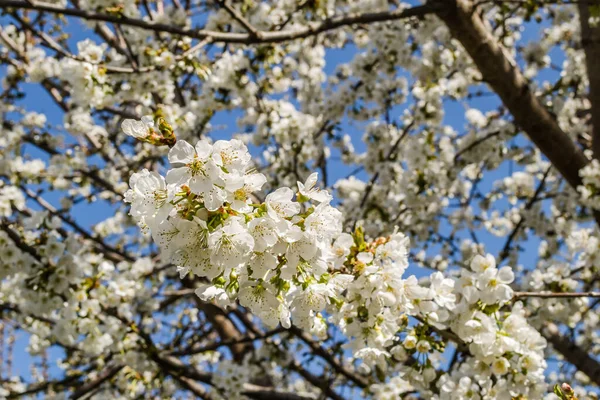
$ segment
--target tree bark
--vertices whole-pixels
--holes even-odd
[[[589,82],[589,92],[588,97],[591,104],[592,140],[592,148],[595,158],[600,158],[600,74],[598,74],[598,68],[600,65],[600,26],[592,27],[589,22],[591,3],[581,2],[578,5],[581,30],[581,43],[585,54],[587,75]],[[600,0],[597,4],[600,5]]]
[[[557,169],[574,189],[582,183],[579,172],[588,162],[582,151],[568,135],[559,126],[557,122],[540,102],[532,91],[517,65],[493,36],[487,23],[479,16],[471,0],[430,0],[434,5],[442,3],[446,6],[438,9],[437,14],[447,25],[453,37],[458,40],[469,54],[480,71],[485,82],[496,92],[513,116],[516,124],[520,127]]]

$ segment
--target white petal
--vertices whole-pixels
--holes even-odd
[[[212,151],[213,147],[207,140],[203,139],[196,144],[195,149],[198,156],[201,160],[206,160],[204,159],[208,158]]]
[[[514,274],[511,268],[507,266],[505,266],[500,269],[498,273],[498,277],[499,281],[506,284],[508,283],[512,283],[514,280]]]
[[[175,168],[168,171],[166,177],[166,183],[180,186],[184,184],[187,184],[191,176],[190,170],[186,167],[179,168]]]
[[[183,140],[178,140],[174,146],[170,149],[168,156],[169,162],[173,164],[185,164],[189,163],[193,161],[195,155],[195,151],[194,147],[187,142]]]

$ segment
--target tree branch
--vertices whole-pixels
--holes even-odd
[[[118,365],[108,368],[99,374],[97,378],[83,385],[78,389],[74,391],[70,398],[71,400],[75,400],[80,398],[98,388],[105,382],[113,378],[123,367],[123,366]]]
[[[249,34],[258,39],[262,39],[262,32],[258,31],[255,27],[251,25],[249,21],[236,9],[226,0],[216,0],[226,11],[233,18],[247,30]]]
[[[592,148],[595,158],[600,158],[600,76],[597,72],[597,69],[600,64],[600,27],[593,27],[589,25],[590,13],[589,9],[591,4],[579,3],[578,5],[581,30],[581,43],[585,54],[587,74],[589,82],[589,92],[588,97],[591,104],[592,136]],[[600,6],[600,2],[596,0],[594,3]]]
[[[513,295],[513,300],[518,300],[522,298],[585,298],[583,297],[591,298],[600,298],[600,292],[543,292],[515,292]]]
[[[510,57],[492,34],[489,28],[476,11],[474,4],[471,0],[431,0],[430,3],[447,5],[436,13],[446,23],[453,37],[457,39],[469,54],[480,71],[484,80],[496,92],[513,116],[516,122],[540,150],[551,162],[574,189],[582,183],[579,172],[588,162],[582,151],[569,136],[560,127],[557,122],[540,102],[531,90],[527,81],[514,61]],[[596,222],[600,223],[600,215],[595,213]]]
[[[292,333],[306,343],[311,349],[313,353],[324,359],[333,369],[354,383],[361,388],[364,388],[368,386],[368,381],[362,377],[349,371],[336,361],[332,354],[317,343],[313,341],[309,334],[303,331],[296,326],[292,325],[289,330]]]
[[[274,43],[305,38],[342,27],[354,24],[360,24],[389,21],[412,17],[422,17],[440,10],[444,6],[427,4],[406,9],[398,9],[390,11],[371,13],[355,13],[332,17],[324,20],[309,27],[292,31],[257,31],[257,35],[250,33],[229,33],[198,29],[181,28],[177,26],[150,22],[114,14],[98,13],[80,9],[70,8],[65,8],[46,3],[41,4],[37,3],[31,4],[24,0],[0,0],[0,8],[8,8],[23,9],[67,15],[93,21],[101,21],[114,23],[123,26],[131,26],[158,32],[164,32],[202,40],[208,38],[216,42],[237,43],[243,44]]]
[[[579,370],[587,375],[591,381],[600,386],[600,362],[592,357],[588,352],[580,348],[574,343],[559,332],[558,326],[551,322],[550,322],[541,330],[542,335],[550,342],[556,351],[562,354],[566,361],[574,365]]]

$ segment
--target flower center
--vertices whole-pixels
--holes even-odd
[[[163,206],[165,203],[167,199],[167,191],[165,190],[156,190],[154,193],[155,208],[159,208]]]
[[[192,162],[187,165],[190,170],[192,174],[192,176],[195,176],[199,174],[205,175],[204,166],[204,162],[196,158]]]
[[[235,200],[243,201],[247,200],[247,197],[248,193],[245,187],[242,187],[234,192],[234,196]]]
[[[225,165],[229,164],[236,158],[233,152],[221,151],[220,154],[223,164]]]

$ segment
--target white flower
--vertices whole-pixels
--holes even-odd
[[[508,371],[510,367],[510,365],[509,361],[505,358],[501,357],[497,359],[492,363],[492,372],[497,375],[505,375]]]
[[[238,295],[239,301],[241,305],[248,308],[254,313],[259,316],[266,325],[270,327],[275,327],[279,322],[279,301],[270,285],[264,282],[258,283],[248,281],[241,286]]]
[[[214,300],[219,306],[223,307],[233,304],[227,293],[224,289],[208,284],[203,284],[195,290],[195,294],[203,301],[208,302]]]
[[[278,264],[278,260],[274,255],[268,252],[262,253],[255,253],[249,263],[249,265],[252,270],[252,277],[257,279],[264,278],[268,271],[272,270],[276,268]]]
[[[472,109],[467,110],[465,114],[465,116],[469,123],[478,128],[484,128],[487,123],[487,119],[484,114],[480,111],[476,109],[470,108]]]
[[[444,276],[441,272],[437,272],[431,275],[431,286],[430,286],[434,300],[439,306],[448,308],[450,310],[454,308],[456,301],[456,296],[452,293],[454,288],[454,280],[446,278]]]
[[[371,263],[372,262],[374,258],[372,253],[368,252],[360,252],[356,257],[358,261],[366,265]]]
[[[505,266],[499,270],[492,268],[486,270],[478,277],[478,286],[481,291],[481,299],[484,303],[489,304],[502,303],[510,300],[513,294],[513,290],[508,285],[514,281],[514,275],[511,268]]]
[[[220,169],[211,158],[212,146],[205,140],[200,140],[195,147],[180,139],[170,150],[168,156],[169,162],[176,167],[168,171],[166,178],[167,183],[179,186],[187,184],[192,192],[198,194],[208,194],[213,188],[213,184],[219,184],[223,182],[220,176]]]
[[[314,236],[320,241],[328,241],[340,234],[342,229],[342,217],[341,212],[325,203],[321,203],[305,220],[305,229],[307,233]]]
[[[179,218],[171,218],[158,222],[152,229],[152,235],[155,242],[160,246],[162,253],[165,258],[169,258],[173,251],[183,247],[189,250],[192,248],[204,249],[206,246],[207,235],[206,222],[197,218],[192,221]]]
[[[269,216],[275,220],[279,220],[292,217],[292,216],[300,212],[300,204],[292,201],[294,194],[292,190],[284,187],[285,188],[280,188],[266,196],[265,202]]]
[[[177,266],[182,277],[191,271],[197,276],[206,277],[212,279],[221,273],[221,268],[212,262],[207,251],[207,239],[208,233],[206,222],[196,217],[191,221],[176,218],[175,223],[170,219],[163,222],[153,229],[153,238],[159,244],[164,255],[169,258],[172,263]]]
[[[384,265],[393,265],[400,276],[408,266],[408,251],[409,239],[404,234],[396,233],[391,236],[389,241],[386,243],[377,247],[375,254],[377,260]]]
[[[407,360],[409,356],[407,352],[403,346],[397,345],[390,350],[390,352],[393,358],[397,361],[402,362]]]
[[[488,269],[494,269],[496,266],[495,258],[491,254],[487,254],[485,257],[480,255],[476,255],[471,262],[471,269],[475,272],[482,272]]]
[[[266,178],[263,174],[257,173],[251,174],[239,177],[240,181],[237,180],[226,178],[227,200],[230,204],[232,209],[238,212],[247,213],[252,211],[252,208],[249,204],[251,201],[250,195],[255,192],[259,191],[266,182]]]
[[[431,346],[429,342],[425,340],[422,340],[418,341],[415,347],[418,352],[421,353],[427,353],[431,350]]]
[[[121,127],[124,133],[137,139],[142,140],[146,139],[151,133],[155,126],[153,116],[143,116],[140,120],[130,119],[126,119],[122,122]]]
[[[287,261],[287,265],[294,271],[299,264],[301,259],[308,261],[314,257],[317,253],[317,246],[314,238],[302,231],[295,225],[286,235],[285,239],[290,242],[285,253]]]
[[[208,245],[212,253],[210,258],[212,263],[230,269],[237,267],[247,259],[254,246],[254,239],[245,226],[241,222],[240,218],[231,217],[227,221],[221,228],[211,233],[208,240]]]
[[[195,247],[185,248],[186,247],[177,249],[171,257],[171,262],[177,266],[182,279],[190,272],[197,276],[212,279],[218,276],[222,272],[222,268],[218,265],[212,262],[211,259],[204,248],[200,247]]]
[[[417,339],[416,337],[412,335],[407,335],[403,342],[403,346],[408,350],[413,349],[416,347],[417,343]]]
[[[220,140],[214,143],[212,150],[212,158],[217,165],[225,169],[229,173],[237,172],[243,174],[251,159],[251,156],[243,142],[237,139],[232,139],[228,141]]]
[[[351,235],[346,233],[341,233],[334,242],[332,248],[332,255],[334,264],[334,268],[340,268],[346,260],[348,255],[350,254],[350,250],[354,243],[354,240]]]
[[[137,218],[148,217],[155,217],[160,220],[166,217],[172,208],[170,202],[173,197],[173,191],[168,189],[166,184],[164,178],[154,171],[151,172],[144,168],[141,172],[133,174],[130,179],[129,184],[131,188],[125,194],[125,201],[131,203],[130,215]]]
[[[253,250],[257,252],[262,252],[276,244],[279,239],[279,235],[284,233],[287,227],[286,227],[285,223],[277,222],[268,217],[260,217],[252,220],[248,225],[249,232],[253,236],[255,245]]]
[[[329,297],[335,296],[335,293],[330,286],[322,283],[309,284],[305,289],[298,288],[293,294],[293,299],[291,302],[291,310],[293,314],[298,313],[306,315],[310,313],[310,311],[319,311],[325,308],[329,300]]]
[[[314,172],[306,179],[305,183],[297,182],[299,192],[303,197],[320,202],[329,203],[332,199],[331,195],[327,191],[319,189],[316,185],[318,178],[318,173]]]
[[[209,191],[205,192],[201,195],[201,199],[205,208],[209,211],[216,211],[222,206],[226,199],[226,195],[225,191],[218,186],[214,185]]]
[[[391,355],[386,351],[371,347],[366,347],[361,349],[354,354],[356,358],[360,359],[370,367],[378,366],[380,369],[385,370],[386,368],[386,359]]]
[[[480,296],[480,292],[476,285],[477,281],[475,274],[470,273],[467,271],[462,271],[461,277],[458,282],[458,286],[460,287],[460,293],[466,301],[470,304],[474,304],[479,300]]]

